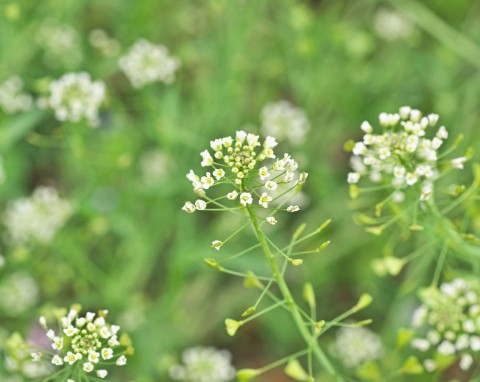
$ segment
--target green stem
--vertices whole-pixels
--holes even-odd
[[[307,325],[303,320],[298,307],[294,300],[289,288],[286,283],[269,246],[266,237],[261,228],[253,207],[248,206],[247,209],[251,222],[263,251],[268,262],[291,315],[301,335],[309,347],[311,346],[316,358],[329,374],[333,376],[337,382],[343,382],[344,380],[336,371],[319,345],[315,338],[312,337]]]

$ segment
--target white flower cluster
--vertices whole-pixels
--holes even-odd
[[[17,76],[13,76],[8,79],[0,85],[0,108],[7,114],[12,114],[20,112],[24,112],[29,110],[33,108],[33,100],[32,96],[24,92],[23,91],[24,84],[22,79]]]
[[[63,225],[72,212],[72,206],[69,201],[60,198],[56,189],[49,187],[37,187],[30,198],[21,198],[16,200],[8,207],[3,216],[3,221],[7,230],[6,234],[9,241],[16,245],[22,245],[34,242],[48,243],[52,240],[56,233]]]
[[[59,64],[74,68],[82,59],[83,54],[82,53],[80,43],[80,38],[76,30],[71,25],[60,23],[54,20],[46,20],[40,27],[36,36],[37,43],[45,50],[45,60],[47,64],[53,67],[59,66]]]
[[[72,308],[66,316],[61,317],[59,321],[60,327],[58,333],[48,327],[45,317],[40,317],[39,324],[47,331],[46,335],[55,354],[36,352],[31,354],[33,361],[40,361],[46,359],[52,364],[59,367],[68,365],[73,367],[81,363],[81,369],[88,374],[94,372],[98,378],[105,378],[109,373],[101,367],[114,364],[121,367],[127,363],[124,346],[119,341],[118,334],[120,327],[106,322],[107,310],[98,311],[98,315],[92,312],[87,312],[85,316],[79,316],[79,310]]]
[[[407,39],[413,36],[415,32],[414,25],[402,14],[392,9],[380,8],[375,13],[373,23],[374,29],[378,36],[388,41]]]
[[[184,351],[182,355],[182,360],[183,364],[179,364],[173,365],[170,369],[170,375],[172,379],[187,382],[226,382],[232,380],[235,375],[235,370],[231,364],[231,353],[225,350],[219,350],[212,347],[194,347]]]
[[[341,360],[344,365],[348,368],[356,368],[369,361],[381,358],[385,352],[380,338],[377,334],[366,328],[360,327],[343,327],[338,330],[335,342],[333,345],[331,350],[334,355]]]
[[[262,145],[259,141],[260,136],[242,131],[237,131],[235,137],[225,137],[209,142],[213,152],[213,157],[207,149],[200,154],[202,158],[201,166],[213,168],[203,176],[198,176],[191,169],[186,178],[191,181],[195,192],[200,196],[206,198],[206,191],[219,185],[225,185],[229,186],[226,193],[216,200],[225,198],[229,200],[238,200],[242,207],[257,204],[266,210],[275,199],[272,194],[280,184],[287,184],[291,187],[287,192],[293,190],[297,185],[305,183],[308,173],[301,173],[298,177],[295,172],[298,167],[297,162],[288,154],[284,154],[283,157],[277,158],[273,150],[277,145],[275,138],[267,136]],[[199,198],[195,203],[187,202],[182,209],[191,214],[196,210],[205,210],[209,203]],[[289,212],[295,212],[299,210],[299,206],[291,205],[285,209]],[[272,216],[265,219],[271,224],[275,224],[276,220]],[[265,160],[270,162],[264,164]]]
[[[299,145],[303,143],[306,135],[310,128],[309,122],[303,110],[295,107],[287,101],[282,100],[282,101],[273,102],[268,104],[263,108],[261,113],[262,129],[262,133],[267,136],[274,136],[281,140],[285,139],[295,145]]]
[[[180,67],[180,61],[176,57],[170,56],[167,48],[162,45],[155,45],[144,39],[138,39],[125,55],[121,56],[119,60],[119,65],[122,70],[135,88],[140,88],[150,83],[157,82],[163,82],[167,84],[172,83],[175,78],[175,71]]]
[[[120,52],[120,43],[116,39],[109,37],[105,31],[101,29],[92,29],[89,34],[89,42],[91,46],[99,51],[103,55],[109,57],[118,55]]]
[[[460,357],[460,367],[464,370],[468,370],[471,366],[476,355],[480,354],[480,300],[479,289],[474,287],[463,279],[458,278],[449,283],[443,283],[439,289],[429,289],[422,297],[423,304],[414,312],[412,323],[420,336],[415,337],[411,342],[411,346],[426,354],[430,357],[424,360],[425,369],[432,372],[437,369],[435,355]]]
[[[27,273],[20,271],[19,272],[13,273],[3,278],[0,283],[0,311],[3,311],[6,315],[16,316],[24,312],[33,307],[37,303],[39,295],[39,289],[35,280]]]
[[[372,126],[365,120],[361,125],[361,129],[365,133],[361,142],[356,142],[353,148],[351,162],[354,172],[350,172],[347,179],[348,183],[355,184],[359,182],[362,176],[368,176],[372,182],[384,182],[392,186],[399,194],[399,190],[414,186],[420,191],[420,200],[429,200],[433,194],[433,183],[439,175],[437,162],[439,158],[438,151],[448,137],[448,133],[444,125],[437,129],[434,134],[430,134],[430,130],[434,129],[437,124],[439,117],[436,113],[425,116],[418,110],[406,106],[400,108],[399,113],[389,114],[381,112],[379,119],[382,129],[381,133],[375,134]],[[461,169],[467,158],[461,157],[451,160],[451,167]]]
[[[99,109],[105,97],[105,86],[103,82],[99,81],[93,81],[88,73],[83,72],[77,73],[67,73],[57,80],[51,82],[50,87],[50,95],[47,101],[49,106],[54,109],[56,118],[60,121],[65,121],[78,122],[84,119],[88,121],[91,126],[98,126],[99,122],[98,115]]]
[[[170,159],[165,153],[159,150],[153,149],[146,152],[141,156],[140,161],[141,171],[143,180],[145,183],[150,185],[155,184],[162,180],[166,179],[167,175],[171,168],[172,161]]]

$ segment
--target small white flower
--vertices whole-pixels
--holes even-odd
[[[296,212],[300,210],[299,206],[294,205],[290,205],[287,209],[287,212]]]
[[[180,66],[180,62],[177,58],[170,55],[167,48],[162,45],[156,45],[144,39],[139,39],[134,44],[128,51],[128,52],[119,59],[119,67],[125,74],[135,88],[140,88],[150,83],[157,82],[162,82],[166,84],[172,83],[175,78],[175,73]]]
[[[63,347],[63,338],[59,337],[54,337],[52,343],[52,348],[55,350],[61,350]]]
[[[227,198],[230,200],[233,200],[237,198],[238,197],[238,193],[237,191],[233,191],[227,194]]]
[[[271,202],[273,198],[270,196],[265,192],[264,192],[259,199],[259,203],[262,207],[267,208],[268,208],[269,203]]]
[[[428,340],[419,338],[414,338],[416,339],[413,339],[411,344],[412,346],[413,347],[419,350],[424,352],[428,350],[430,347],[430,343]]]
[[[355,184],[359,182],[360,178],[360,174],[356,172],[349,172],[347,178],[347,182],[350,184]]]
[[[54,355],[51,361],[51,363],[57,366],[59,366],[63,365],[63,361],[62,360],[58,355]]]
[[[409,185],[413,185],[418,182],[418,177],[413,173],[407,173],[405,179],[407,184]]]
[[[222,169],[217,169],[213,171],[213,174],[216,179],[217,180],[218,180],[222,179],[225,175],[225,171]]]
[[[463,354],[460,360],[460,361],[459,365],[462,370],[468,370],[471,366],[473,363],[473,359],[472,355],[468,354]]]
[[[464,163],[466,162],[467,158],[465,157],[458,157],[460,158],[456,158],[452,160],[451,159],[451,164],[453,168],[458,169],[463,169],[464,167]]]
[[[240,196],[240,203],[245,206],[248,204],[252,204],[253,200],[252,196],[251,194],[247,192],[243,192]]]
[[[277,223],[277,219],[276,221],[275,217],[271,216],[269,217],[267,217],[266,220],[269,224],[274,225]]]
[[[33,353],[31,353],[32,361],[37,362],[41,359],[41,353],[37,352]]]
[[[290,183],[294,178],[294,173],[292,172],[287,171],[283,179],[284,183]]]
[[[91,362],[87,362],[83,364],[83,370],[88,373],[92,371],[93,371],[94,367],[92,363]]]
[[[97,369],[96,373],[99,378],[105,378],[108,374],[108,372],[106,370],[102,369],[98,370]]]
[[[272,191],[276,190],[278,188],[278,184],[276,182],[272,181],[267,181],[265,184],[265,188]]]
[[[436,370],[437,369],[437,365],[435,361],[431,359],[426,359],[423,363],[425,368],[428,372],[432,372]]]
[[[126,357],[123,355],[122,355],[117,359],[116,364],[116,365],[121,366],[126,365],[127,361]]]
[[[270,175],[270,174],[267,167],[261,167],[259,170],[259,174],[260,178],[262,181],[271,176]]]
[[[367,134],[371,134],[373,132],[373,128],[368,121],[363,121],[360,127],[362,131],[363,131]]]
[[[77,358],[75,354],[69,351],[68,351],[65,357],[64,358],[64,362],[66,362],[70,365],[74,364],[77,360]]]
[[[411,107],[409,106],[402,106],[404,107],[400,107],[399,112],[401,118],[403,119],[407,119],[409,116],[411,109]]]
[[[204,200],[198,199],[195,203],[195,208],[198,210],[205,210],[207,206],[207,204]]]
[[[71,325],[68,326],[68,327],[63,330],[63,331],[67,337],[73,337],[71,336],[75,335],[78,331],[79,330]]]
[[[454,345],[450,342],[445,340],[438,346],[437,351],[441,354],[446,356],[454,354],[456,350]]]
[[[440,138],[438,139],[443,139],[443,140],[448,138],[448,132],[445,126],[441,126],[437,132],[436,137]]]
[[[298,184],[302,185],[303,184],[305,183],[307,179],[309,174],[305,172],[302,172],[299,176],[298,180]]]
[[[218,240],[214,240],[212,243],[212,247],[217,250],[221,250],[220,249],[223,245],[224,243],[223,242]]]
[[[113,350],[110,348],[103,348],[101,351],[101,356],[104,360],[108,360],[112,358],[113,356]]]
[[[94,351],[90,351],[88,354],[88,360],[93,363],[98,363],[100,358],[100,354],[98,352]]]
[[[205,150],[199,154],[202,156],[201,166],[203,167],[212,166],[213,164],[213,159],[208,151],[209,150]]]
[[[186,201],[182,209],[184,211],[188,213],[194,213],[196,208],[195,205],[188,201]]]
[[[207,172],[206,175],[201,177],[201,179],[202,187],[206,190],[212,186],[214,185],[214,180],[210,172]]]

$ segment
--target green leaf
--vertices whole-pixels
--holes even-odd
[[[34,129],[37,124],[40,120],[43,115],[43,111],[39,110],[36,110],[31,112],[20,115],[12,120],[10,119],[5,122],[0,128],[0,151],[4,152],[11,148],[18,141],[24,137],[30,130]]]
[[[401,372],[404,374],[415,375],[422,374],[424,370],[422,365],[420,363],[416,357],[412,356],[410,356],[405,362],[401,368]]]

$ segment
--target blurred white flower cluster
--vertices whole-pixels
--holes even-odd
[[[282,100],[282,101],[273,102],[268,104],[262,109],[261,116],[261,129],[263,134],[277,137],[280,140],[286,140],[295,145],[299,145],[304,142],[306,135],[310,128],[309,122],[303,110],[295,107],[287,101]]]
[[[107,33],[101,29],[92,29],[89,34],[89,42],[91,46],[99,51],[103,55],[107,57],[115,56],[119,54],[121,49],[120,44],[116,39],[109,37]]]
[[[120,67],[135,88],[140,88],[148,84],[155,82],[163,82],[167,84],[172,83],[175,78],[175,73],[180,65],[179,59],[170,55],[167,48],[162,45],[155,45],[144,39],[138,39],[127,53],[120,57],[119,62]]]
[[[29,110],[33,108],[33,100],[32,96],[24,92],[23,91],[24,84],[22,79],[17,76],[13,76],[8,79],[0,85],[0,108],[7,114],[12,114],[20,112],[24,112]]]
[[[26,272],[19,271],[8,275],[1,279],[0,284],[0,311],[3,311],[5,314],[14,316],[22,313],[33,307],[37,303],[39,295],[39,289],[35,280]]]
[[[79,64],[83,57],[79,36],[76,30],[69,24],[60,23],[54,20],[46,20],[40,27],[36,36],[37,43],[45,50],[45,62],[52,67],[56,67],[60,65],[64,65],[68,67],[74,67]]]
[[[356,368],[367,362],[381,358],[385,352],[380,338],[377,334],[366,328],[362,327],[343,327],[338,330],[335,341],[331,350],[334,355],[348,368]]]
[[[226,137],[213,140],[209,143],[213,151],[213,157],[207,149],[201,152],[202,161],[200,166],[213,168],[203,176],[198,176],[191,169],[186,178],[191,181],[196,194],[207,199],[207,201],[200,199],[193,203],[187,201],[182,209],[190,214],[196,210],[205,210],[210,203],[216,205],[224,199],[231,200],[238,200],[241,206],[248,206],[256,204],[265,209],[271,208],[270,204],[276,201],[273,195],[279,185],[288,184],[288,188],[284,194],[294,191],[298,185],[302,185],[307,179],[308,173],[295,174],[299,164],[288,154],[284,154],[283,157],[277,158],[273,150],[277,145],[275,138],[268,136],[261,145],[258,135],[237,130],[235,138]],[[226,186],[222,195],[213,200],[208,198],[207,190],[221,185]],[[289,212],[295,212],[299,210],[299,206],[291,205],[285,209]],[[271,224],[275,224],[276,220],[272,215],[265,219]],[[221,247],[213,245],[217,250]]]
[[[183,364],[175,364],[170,369],[170,375],[172,379],[180,381],[191,382],[226,382],[232,380],[235,375],[235,370],[231,364],[231,353],[225,350],[219,350],[212,347],[193,347],[185,350],[182,355],[182,360]]]
[[[33,242],[47,243],[51,241],[57,232],[63,225],[72,212],[72,206],[69,201],[60,198],[56,189],[49,187],[37,187],[30,198],[21,198],[16,200],[8,207],[3,216],[3,222],[6,227],[6,235],[8,240],[15,245],[24,245]]]
[[[66,366],[75,369],[77,364],[81,364],[81,369],[86,376],[79,377],[81,381],[89,374],[94,372],[98,378],[104,378],[108,375],[108,371],[102,368],[109,365],[123,366],[128,362],[125,355],[129,350],[125,348],[125,344],[121,344],[118,334],[121,327],[109,324],[106,320],[109,311],[103,310],[99,311],[97,316],[94,312],[87,312],[85,316],[80,316],[78,308],[71,308],[67,315],[59,318],[60,327],[58,333],[48,327],[45,317],[40,317],[39,324],[47,331],[46,335],[54,352],[35,352],[31,354],[33,361],[40,362],[45,359],[56,367]],[[77,376],[80,369],[76,369]]]
[[[406,106],[400,108],[399,113],[391,114],[381,113],[379,119],[382,130],[379,134],[374,133],[374,128],[366,120],[360,125],[364,134],[362,141],[355,143],[352,150],[353,154],[350,162],[355,172],[349,172],[347,180],[349,184],[357,184],[361,178],[368,176],[373,183],[383,182],[397,190],[413,187],[419,190],[421,200],[429,200],[433,194],[433,183],[439,176],[438,162],[440,157],[438,151],[448,137],[448,133],[445,127],[436,128],[439,117],[436,113],[425,116],[418,110]],[[451,167],[461,169],[467,158],[461,157],[450,161]]]
[[[5,368],[11,375],[10,377],[6,377],[2,374],[1,382],[25,382],[25,376],[28,380],[42,377],[44,378],[50,374],[52,370],[52,366],[47,364],[35,362],[32,359],[29,349],[25,346],[25,342],[19,333],[13,333],[5,342],[6,347]]]
[[[171,167],[171,161],[169,157],[163,152],[158,150],[153,149],[146,152],[141,156],[140,161],[141,171],[143,180],[146,184],[150,185],[155,184],[166,178],[169,171]]]
[[[65,121],[78,122],[84,119],[93,127],[98,126],[99,122],[98,113],[100,107],[105,97],[105,86],[103,82],[99,81],[93,81],[88,73],[83,72],[77,73],[67,73],[57,80],[51,82],[50,87],[50,95],[47,101],[49,106],[54,109],[56,118],[60,121]]]
[[[444,283],[438,288],[429,288],[421,296],[423,304],[414,312],[412,323],[418,335],[411,342],[411,346],[426,354],[427,358],[423,361],[426,370],[432,372],[437,369],[436,354],[455,357],[460,359],[459,365],[464,371],[469,369],[480,352],[480,309],[479,288],[472,285],[463,279],[458,278],[448,283]]]
[[[414,35],[415,29],[412,23],[404,16],[400,13],[392,9],[380,8],[375,12],[373,23],[374,29],[378,36],[388,41],[407,39]]]

